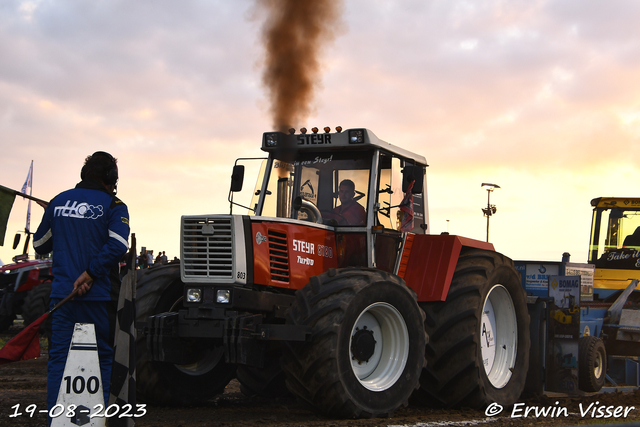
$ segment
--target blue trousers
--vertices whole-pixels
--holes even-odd
[[[100,365],[102,386],[104,394],[105,408],[108,404],[109,391],[113,358],[113,350],[110,340],[110,321],[107,307],[108,301],[76,301],[72,300],[62,306],[52,314],[52,334],[49,354],[47,384],[47,403],[49,411],[55,406],[63,376],[68,353],[74,329],[75,323],[90,323],[94,324],[96,335]],[[59,298],[51,300],[50,304],[51,308],[61,300]]]

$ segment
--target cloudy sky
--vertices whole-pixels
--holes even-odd
[[[340,20],[325,23],[337,33],[321,54],[322,69],[309,118],[296,126],[367,127],[382,139],[425,156],[428,161],[428,193],[431,233],[448,232],[485,240],[487,223],[480,210],[488,203],[483,181],[500,185],[490,197],[498,212],[491,218],[490,237],[496,249],[515,259],[559,260],[568,251],[575,262],[586,262],[591,215],[590,199],[600,196],[638,196],[640,157],[640,4],[636,1],[552,0],[417,0],[411,1],[343,0]],[[97,150],[109,151],[120,160],[119,196],[128,204],[137,245],[179,256],[179,223],[181,214],[228,213],[227,192],[233,161],[240,156],[260,156],[261,132],[272,130],[268,93],[262,85],[264,11],[255,0],[135,0],[2,0],[0,6],[0,184],[19,190],[24,183],[30,162],[34,161],[34,196],[47,199],[76,184],[84,157]],[[0,259],[6,262],[16,253],[10,247],[14,233],[25,226],[26,202],[19,198],[15,202]],[[43,209],[33,206],[32,230],[37,227]]]

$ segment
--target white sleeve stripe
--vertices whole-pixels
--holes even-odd
[[[39,247],[45,244],[52,236],[52,233],[50,228],[43,236],[42,238],[36,241],[34,241],[34,247]]]
[[[113,238],[120,242],[121,243],[128,249],[129,249],[128,241],[118,234],[110,230],[109,231],[109,237]]]

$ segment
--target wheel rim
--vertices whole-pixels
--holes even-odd
[[[600,379],[603,373],[604,360],[601,351],[597,351],[595,355],[594,362],[594,376],[596,379]]]
[[[214,349],[208,349],[198,361],[194,363],[186,365],[174,365],[178,370],[188,375],[199,376],[208,372],[217,366],[224,354],[222,346]]]
[[[358,381],[367,389],[373,391],[383,391],[394,385],[404,370],[409,352],[409,337],[407,325],[399,311],[388,303],[374,303],[361,312],[352,329],[349,343],[351,367]]]
[[[214,349],[207,349],[197,362],[189,364],[181,365],[175,364],[174,366],[180,371],[188,375],[199,376],[208,372],[217,366],[224,354],[222,346]],[[174,302],[168,312],[173,312],[177,311],[177,308],[184,298],[182,296]]]
[[[517,350],[517,320],[514,306],[509,293],[504,286],[497,284],[490,290],[484,302],[480,330],[481,353],[485,372],[492,386],[499,389],[504,387],[511,377],[516,360]]]

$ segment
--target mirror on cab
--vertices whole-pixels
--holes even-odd
[[[402,171],[403,177],[402,190],[405,194],[409,186],[412,181],[415,181],[412,190],[412,194],[419,194],[423,192],[423,188],[425,169],[424,167],[415,165],[405,165]]]
[[[231,187],[230,192],[239,192],[243,189],[243,184],[245,169],[244,165],[234,165],[231,180]]]

